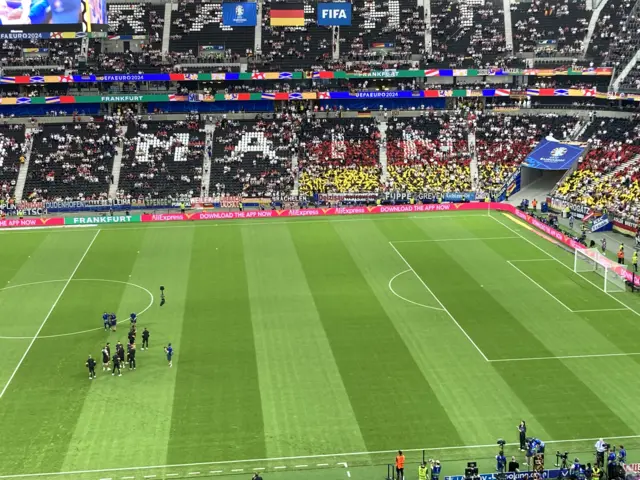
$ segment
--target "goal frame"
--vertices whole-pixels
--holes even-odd
[[[589,272],[594,272],[602,278],[602,286],[595,285],[602,289],[605,293],[626,292],[626,279],[615,270],[620,267],[595,249],[582,249],[576,248],[574,252],[574,263],[573,272],[580,275]],[[580,268],[581,265],[589,265],[594,268]]]

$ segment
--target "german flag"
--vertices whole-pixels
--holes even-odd
[[[301,3],[271,3],[270,26],[304,26],[304,5]]]

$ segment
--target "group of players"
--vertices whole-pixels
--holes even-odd
[[[126,357],[125,354],[125,348],[119,340],[115,347],[115,351],[112,356],[111,344],[108,341],[101,352],[102,356],[103,371],[107,371],[111,370],[112,376],[122,376],[122,372],[128,362],[129,370],[136,370],[136,354],[137,316],[135,313],[131,313],[129,318],[130,322],[130,329],[128,335],[128,342],[126,348]],[[116,331],[117,319],[115,314],[105,312],[102,317],[105,331]],[[89,369],[89,376],[90,380],[96,378],[95,370],[97,363],[90,354],[85,366]],[[142,350],[148,350],[150,333],[146,327],[142,332]],[[172,367],[173,349],[170,342],[164,349],[168,362],[169,367]]]

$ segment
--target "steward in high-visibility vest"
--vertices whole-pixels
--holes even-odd
[[[428,472],[427,466],[424,462],[419,466],[418,470],[419,480],[426,480]]]

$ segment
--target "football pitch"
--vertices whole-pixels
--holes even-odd
[[[605,294],[600,277],[572,272],[573,255],[505,213],[448,212],[343,218],[109,226],[79,229],[0,232],[0,427],[0,477],[128,480],[244,476],[259,470],[266,479],[383,479],[398,448],[407,451],[407,478],[417,478],[417,465],[422,456],[441,459],[445,476],[461,474],[466,460],[479,460],[482,471],[493,472],[498,437],[515,443],[519,420],[526,419],[530,434],[547,442],[547,466],[554,463],[556,449],[590,462],[593,443],[601,436],[628,447],[630,462],[640,453],[640,344],[640,298],[632,293]],[[137,371],[126,370],[121,378],[102,371],[100,352],[105,343],[126,342],[130,312],[139,312],[138,329],[149,328],[150,350],[137,352]],[[101,316],[104,310],[115,311],[122,322],[116,333],[104,332]],[[89,353],[98,361],[97,378],[90,382],[84,363]],[[176,352],[169,369],[162,348],[171,341]],[[166,305],[159,306],[160,285],[166,286]],[[511,444],[506,454],[523,456]]]

